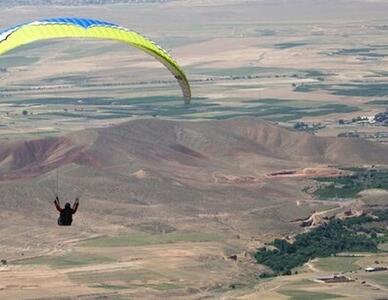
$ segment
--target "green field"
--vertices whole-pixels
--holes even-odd
[[[172,283],[149,284],[143,285],[130,284],[126,285],[120,285],[106,284],[102,283],[104,284],[99,284],[91,286],[92,287],[101,288],[111,290],[122,290],[140,287],[145,287],[160,291],[164,291],[173,290],[177,289],[182,288],[180,285]]]
[[[198,103],[196,107],[183,108],[186,110],[178,111],[177,108],[159,112],[158,115],[163,116],[171,116],[185,114],[189,118],[191,118],[190,114],[199,114],[196,116],[201,116],[200,114],[205,108],[207,115],[202,118],[209,119],[226,119],[240,117],[253,117],[275,121],[282,121],[284,122],[299,119],[305,116],[320,116],[335,113],[346,113],[360,110],[357,107],[334,103],[314,104],[308,101],[274,99],[268,98],[270,99],[264,99],[249,101],[243,101],[242,103],[234,105],[229,105],[225,107],[220,104],[214,103],[210,103],[204,100]]]
[[[26,99],[17,99],[10,101],[2,101],[2,103],[25,105],[71,105],[94,106],[111,106],[132,105],[157,104],[163,104],[173,102],[180,103],[182,99],[180,97],[154,96],[147,97],[125,98],[90,97],[81,97],[77,98],[71,97],[43,97],[36,99],[24,100]],[[77,79],[69,76],[65,78],[70,78],[74,80]],[[199,99],[194,98],[193,101],[197,100]],[[58,77],[57,80],[61,80]]]
[[[267,99],[238,103],[234,105],[225,106],[208,100],[203,98],[194,98],[191,106],[183,105],[179,97],[150,97],[119,99],[113,99],[98,97],[94,98],[87,98],[81,99],[82,103],[79,103],[80,99],[70,98],[48,98],[44,99],[15,101],[14,103],[26,105],[43,105],[49,107],[46,112],[41,112],[27,118],[32,119],[46,117],[55,117],[98,119],[109,119],[144,116],[165,117],[179,119],[194,119],[198,118],[207,119],[226,119],[238,117],[253,117],[265,119],[273,121],[281,121],[285,122],[302,118],[304,116],[320,116],[335,113],[345,113],[358,111],[357,107],[340,104],[329,104],[313,105],[304,101],[294,101],[275,99]],[[63,106],[68,107],[69,105],[74,106],[82,106],[85,108],[81,111],[74,111],[73,107],[67,111],[59,110]]]
[[[296,41],[292,42],[287,42],[275,44],[275,48],[280,49],[287,49],[291,48],[300,47],[306,45],[307,45],[307,43],[303,41]]]
[[[384,106],[388,105],[388,100],[372,100],[374,101],[370,101],[365,104],[374,105],[384,105]]]
[[[388,288],[388,272],[383,272],[385,273],[374,274],[368,277],[371,279],[375,282],[387,288]]]
[[[14,264],[23,265],[47,265],[54,268],[66,268],[83,266],[90,265],[108,263],[116,261],[109,257],[99,256],[90,254],[73,252],[74,253],[68,253],[64,255],[60,256],[44,256],[33,258],[31,258],[15,261]]]
[[[15,55],[5,55],[0,57],[0,67],[3,68],[8,68],[31,65],[38,62],[40,58],[36,57],[17,56]]]
[[[343,296],[335,294],[312,292],[300,290],[284,290],[279,292],[284,295],[289,296],[291,300],[321,300],[330,299],[341,298],[345,296]]]
[[[123,285],[104,284],[99,284],[91,286],[93,287],[106,289],[113,290],[124,290],[129,288],[129,286]]]
[[[163,276],[156,272],[148,270],[140,269],[124,269],[126,270],[109,271],[91,272],[93,271],[77,272],[73,272],[69,274],[69,278],[74,281],[79,283],[99,285],[112,286],[109,282],[115,281],[116,282],[129,283],[135,281],[140,281],[146,283],[149,281],[163,280]],[[125,285],[119,284],[114,284],[113,288],[119,286],[123,288],[125,287]]]
[[[314,261],[314,266],[321,270],[326,272],[339,273],[354,271],[358,270],[361,268],[356,264],[357,258],[355,257],[329,257],[325,258],[319,258],[315,263]]]
[[[345,48],[339,49],[336,51],[330,53],[329,56],[352,56],[360,58],[367,58],[371,59],[376,58],[382,58],[388,55],[386,53],[384,47],[372,47],[368,46],[370,47],[350,48]]]
[[[129,268],[111,271],[99,271],[73,272],[68,275],[69,279],[75,282],[88,285],[89,287],[98,288],[115,291],[142,288],[147,288],[159,291],[164,291],[180,289],[182,287],[178,283],[170,282],[170,279],[161,274],[151,270],[141,269],[130,269]]]
[[[80,246],[89,247],[121,247],[140,246],[149,245],[168,244],[180,242],[205,242],[220,241],[224,239],[224,237],[220,235],[213,234],[207,233],[183,233],[171,232],[173,233],[161,234],[156,234],[138,233],[130,235],[122,235],[111,237],[102,237],[88,240],[80,243]]]
[[[381,97],[388,96],[388,83],[382,82],[384,83],[351,83],[334,85],[328,84],[304,84],[297,86],[294,90],[298,92],[310,92],[320,90],[324,90],[334,95],[344,96],[365,97]]]

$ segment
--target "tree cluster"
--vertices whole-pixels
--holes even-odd
[[[377,219],[369,216],[365,216],[355,217],[344,220],[333,219],[328,223],[323,225],[308,232],[297,235],[293,243],[283,239],[276,239],[271,243],[272,249],[265,247],[261,248],[256,252],[255,257],[258,263],[268,266],[275,273],[272,275],[290,275],[293,268],[300,266],[312,259],[318,257],[328,257],[343,252],[374,252],[378,251],[378,243],[383,241],[377,236],[376,232],[382,232],[381,228],[375,230],[370,227],[363,227],[363,225],[374,222],[386,222],[388,219],[388,211],[377,213]],[[269,276],[267,273],[261,277]],[[384,232],[386,235],[387,231],[385,228]]]

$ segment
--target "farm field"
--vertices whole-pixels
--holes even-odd
[[[185,299],[262,300],[383,299],[388,297],[388,271],[366,272],[364,268],[388,265],[387,223],[371,221],[355,233],[378,245],[368,251],[345,251],[321,257],[315,255],[290,269],[277,272],[255,258],[258,249],[274,250],[274,240],[282,240],[278,245],[292,245],[298,235],[327,227],[330,221],[343,221],[355,217],[374,218],[377,211],[386,211],[388,203],[388,78],[387,3],[383,1],[268,0],[112,1],[25,1],[0,1],[2,30],[20,23],[51,17],[72,16],[106,20],[137,31],[152,39],[174,57],[189,78],[193,97],[190,106],[184,103],[179,85],[165,67],[150,56],[134,48],[113,41],[70,39],[49,40],[22,46],[0,57],[0,299],[116,299]],[[52,204],[57,193],[62,204],[80,197],[80,205],[71,227],[57,227],[58,212]],[[320,279],[335,275],[349,277],[349,282],[325,283]]]

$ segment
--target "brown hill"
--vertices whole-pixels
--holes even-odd
[[[173,177],[182,176],[190,170],[200,174],[207,173],[207,177],[213,172],[222,170],[250,172],[261,167],[265,170],[271,169],[269,162],[273,162],[274,169],[282,162],[289,162],[312,164],[388,164],[388,147],[360,139],[348,139],[320,137],[309,134],[292,131],[267,122],[250,119],[237,119],[232,120],[209,122],[179,122],[160,120],[140,120],[132,121],[113,127],[87,130],[62,137],[3,144],[0,148],[0,179],[14,179],[41,175],[60,166],[73,163],[96,168],[109,168],[110,172],[119,171],[126,164],[135,172],[143,166],[158,172],[168,173]]]

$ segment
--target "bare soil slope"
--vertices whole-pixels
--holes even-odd
[[[112,127],[88,130],[71,134],[65,137],[45,139],[5,144],[0,147],[0,179],[14,179],[41,175],[60,166],[72,163],[97,168],[121,169],[123,165],[128,164],[132,167],[140,164],[157,172],[169,172],[172,178],[192,174],[186,171],[205,172],[209,173],[223,169],[237,170],[236,166],[250,161],[256,169],[258,160],[264,163],[272,159],[295,162],[337,164],[388,164],[388,146],[357,139],[348,139],[321,137],[289,130],[267,122],[250,119],[240,119],[211,122],[176,122],[175,121],[156,120],[136,120]],[[259,172],[246,165],[246,171]]]

